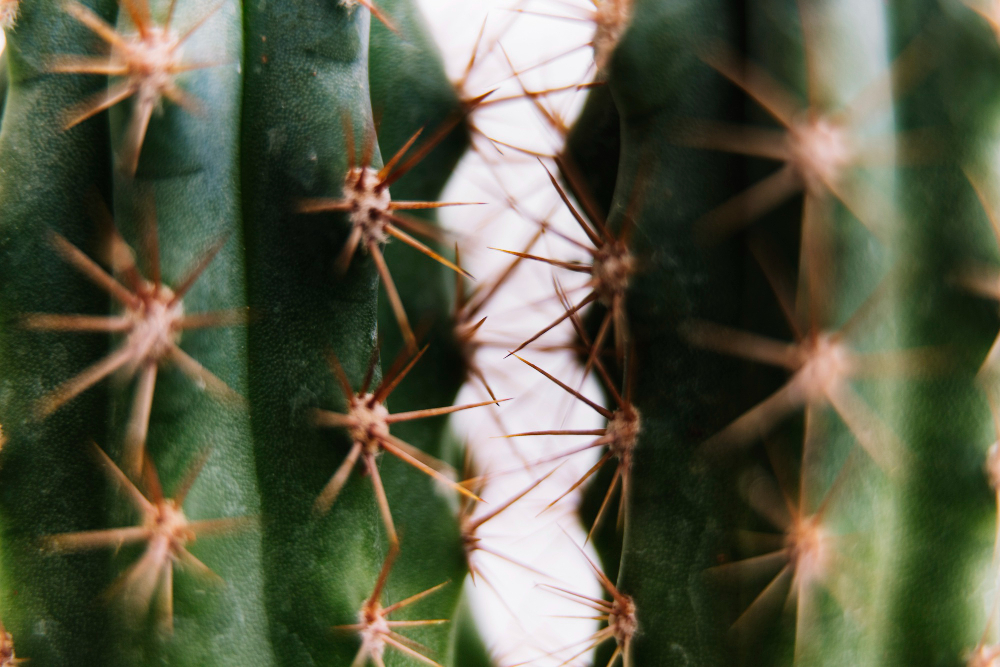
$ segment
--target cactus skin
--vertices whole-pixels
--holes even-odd
[[[620,118],[609,86],[599,86],[588,92],[587,98],[579,117],[567,135],[564,153],[582,175],[588,191],[604,212],[610,209],[617,177],[619,157],[621,149]]]
[[[331,2],[304,0],[293,3],[249,3],[245,8],[246,41],[242,157],[243,202],[250,306],[261,318],[249,335],[250,375],[249,399],[254,415],[254,444],[264,523],[264,573],[271,637],[279,664],[349,665],[357,648],[355,638],[329,631],[332,626],[353,623],[374,582],[384,553],[380,524],[368,481],[354,475],[329,513],[318,520],[312,511],[315,499],[348,451],[349,441],[341,431],[315,429],[309,421],[312,407],[337,408],[345,401],[324,356],[330,349],[340,358],[353,382],[359,384],[374,350],[377,278],[370,259],[356,257],[345,276],[338,278],[333,262],[348,230],[341,217],[295,214],[298,198],[340,193],[348,159],[341,115],[349,116],[360,147],[364,127],[371,125],[367,78],[368,14],[363,10],[348,11]]]
[[[98,602],[109,574],[107,554],[83,554],[70,559],[39,558],[38,540],[48,533],[104,527],[100,500],[107,487],[85,452],[87,439],[105,439],[105,420],[92,417],[106,413],[106,398],[92,392],[41,424],[31,417],[35,401],[54,385],[103,355],[107,342],[99,337],[67,337],[29,332],[17,325],[16,313],[44,309],[51,312],[104,313],[107,298],[52,252],[45,231],[52,228],[83,247],[94,247],[94,225],[79,204],[91,187],[110,192],[110,160],[100,147],[107,144],[107,128],[92,124],[74,133],[61,133],[61,110],[97,89],[99,83],[83,77],[42,77],[44,58],[54,50],[73,49],[88,39],[87,31],[51,3],[24,6],[16,33],[9,33],[8,52],[11,79],[0,142],[5,160],[0,185],[4,213],[0,218],[0,278],[0,364],[4,368],[0,396],[0,418],[6,438],[0,470],[0,512],[3,549],[0,559],[0,608],[6,628],[14,637],[18,656],[34,658],[40,664],[67,664],[73,659],[99,664],[108,647],[106,609]],[[114,1],[89,5],[105,17],[113,18]]]
[[[633,251],[641,264],[627,297],[637,373],[633,397],[643,418],[622,537],[609,516],[596,541],[608,573],[636,602],[639,627],[626,667],[672,665],[971,665],[993,603],[996,502],[982,465],[995,434],[986,392],[997,391],[995,375],[976,375],[997,331],[996,304],[970,294],[955,279],[975,258],[996,264],[1000,251],[962,165],[989,192],[997,180],[995,87],[968,83],[996,80],[1000,51],[990,26],[959,1],[635,0],[633,25],[605,71],[611,85],[594,91],[566,146],[617,230],[634,198],[641,197]],[[387,360],[404,345],[369,258],[360,253],[341,277],[332,266],[348,229],[342,215],[299,215],[299,199],[339,195],[348,159],[342,117],[348,115],[358,147],[374,115],[383,117],[378,144],[390,155],[421,126],[429,132],[462,108],[409,0],[381,2],[403,39],[374,22],[358,3],[317,0],[228,2],[189,46],[244,65],[192,72],[181,83],[206,106],[200,117],[169,104],[150,126],[134,183],[111,170],[131,106],[64,133],[65,111],[104,85],[97,78],[44,73],[49,55],[89,52],[95,37],[53,2],[26,2],[10,43],[10,89],[0,77],[0,368],[0,420],[6,440],[0,453],[0,614],[21,655],[36,664],[347,665],[357,653],[358,638],[329,628],[354,623],[385,556],[385,536],[368,480],[355,473],[327,515],[315,517],[312,504],[348,450],[342,432],[312,426],[311,408],[340,409],[344,398],[323,355],[333,350],[358,385],[381,333]],[[878,377],[854,387],[908,447],[898,466],[884,471],[867,458],[854,435],[829,409],[801,473],[820,501],[849,459],[854,462],[824,520],[836,533],[860,536],[842,555],[850,601],[810,588],[812,620],[800,612],[764,622],[734,644],[725,631],[761,589],[746,581],[739,601],[724,595],[704,571],[745,556],[733,543],[734,529],[764,528],[739,496],[742,469],[799,468],[805,430],[798,416],[778,426],[766,441],[774,459],[756,442],[720,461],[700,457],[699,445],[782,383],[773,373],[689,344],[680,327],[692,317],[782,338],[788,334],[773,297],[739,238],[709,248],[694,241],[695,222],[773,166],[676,144],[678,117],[768,123],[760,108],[698,58],[713,41],[746,45],[747,55],[793,89],[805,90],[804,34],[814,41],[826,106],[847,101],[927,24],[941,25],[934,46],[940,70],[874,123],[880,129],[936,127],[950,140],[933,167],[894,166],[867,174],[893,211],[872,233],[839,203],[831,209],[828,329],[842,324],[881,284],[889,296],[877,319],[850,340],[853,349],[891,351],[931,345],[949,349],[948,372],[904,381]],[[208,395],[174,369],[160,372],[146,447],[168,490],[206,445],[213,453],[184,509],[193,518],[260,514],[262,526],[197,542],[193,548],[226,582],[217,588],[184,574],[174,578],[175,632],[170,638],[126,631],[101,597],[135,552],[38,556],[40,537],[126,524],[121,500],[85,452],[91,438],[119,457],[135,384],[101,383],[41,422],[31,417],[38,398],[108,352],[108,337],[27,331],[16,319],[22,312],[108,313],[107,298],[54,252],[44,234],[55,229],[94,257],[102,254],[96,227],[82,203],[94,188],[110,202],[124,237],[138,246],[147,191],[157,208],[166,282],[173,284],[214,239],[227,232],[230,240],[184,302],[190,312],[252,305],[254,325],[185,333],[183,348],[249,400],[245,407]],[[450,578],[452,584],[401,617],[453,619],[454,623],[412,632],[445,665],[492,665],[460,592],[466,569],[453,503],[425,476],[386,456],[381,467],[403,548],[383,598],[386,606]],[[385,253],[413,324],[432,323],[427,354],[390,400],[393,412],[452,404],[462,380],[462,359],[450,327],[452,273],[394,242]],[[802,208],[797,197],[763,217],[746,236],[764,242],[804,280],[816,253],[800,249]],[[469,140],[462,125],[392,189],[397,200],[434,200]],[[458,458],[444,418],[393,427],[396,434],[436,457]],[[610,465],[590,488],[591,505],[607,489]],[[85,0],[113,23],[115,0]],[[205,9],[184,1],[178,24]],[[596,664],[607,665],[614,645],[599,646]],[[802,27],[802,7],[824,18]]]
[[[0,127],[2,127],[3,114],[6,100],[9,88],[9,83],[8,60],[6,49],[0,56]]]
[[[807,411],[805,419],[813,422],[807,436],[797,416],[774,430],[770,444],[783,452],[770,467],[775,476],[784,458],[800,473],[793,490],[806,485],[803,512],[813,512],[829,498],[822,525],[836,535],[862,535],[841,551],[842,562],[803,587],[796,613],[769,619],[739,645],[743,663],[790,664],[884,664],[863,619],[880,617],[881,603],[875,569],[884,565],[891,551],[893,512],[884,502],[886,487],[899,481],[899,469],[882,470],[865,454],[854,434],[828,404]],[[748,55],[789,88],[800,93],[823,113],[850,104],[863,84],[887,72],[891,61],[888,13],[872,4],[847,0],[801,8],[793,2],[780,2],[773,13],[749,13]],[[812,224],[805,221],[808,206],[800,195],[753,224],[770,238],[786,266],[798,266],[797,290],[809,289],[808,308],[818,299],[825,301],[824,313],[809,316],[823,330],[836,331],[881,287],[892,292],[903,288],[906,269],[899,263],[906,253],[894,253],[891,242],[882,242],[840,203],[825,194],[829,201],[828,215],[815,214]],[[894,294],[879,307],[881,318],[867,318],[848,338],[852,350],[896,350],[910,346],[894,329],[910,326],[903,320],[895,321],[898,297]],[[907,414],[906,402],[888,401],[883,392],[891,378],[852,384],[897,435],[903,434],[891,416]],[[750,331],[767,331],[786,341],[788,328],[779,315],[759,314],[747,318]],[[895,201],[893,164],[866,175],[879,189],[891,211]],[[892,116],[881,114],[865,124],[864,129],[893,140]],[[773,291],[751,293],[748,304],[774,303]],[[844,613],[845,599],[864,608],[858,619]],[[828,64],[809,72],[805,67],[807,48],[810,56]],[[808,224],[818,230],[816,246],[810,248]],[[827,263],[814,248],[836,249]],[[750,119],[760,122],[760,107],[751,102]],[[894,220],[888,218],[878,232],[891,235]],[[749,590],[741,608],[745,608],[760,589]],[[839,598],[838,581],[843,582],[849,597]]]
[[[384,156],[394,155],[417,131],[424,129],[412,153],[447,123],[459,121],[463,110],[419,9],[412,0],[383,0],[378,6],[400,33],[396,34],[379,21],[372,20],[369,77],[373,113],[380,118],[379,144]],[[439,483],[394,457],[384,457],[382,467],[387,495],[403,546],[387,591],[397,599],[449,580],[453,583],[421,603],[418,618],[455,618],[467,569],[453,501],[439,491]],[[427,350],[387,402],[394,413],[453,404],[464,377],[462,356],[452,333],[452,296],[456,273],[405,244],[395,241],[386,244],[383,253],[410,321]],[[460,123],[428,155],[390,187],[394,200],[437,201],[451,172],[470,143],[464,123]],[[393,434],[436,458],[457,463],[446,416],[403,423],[393,426]],[[382,353],[387,362],[404,352],[405,345],[388,300],[380,297],[378,319]],[[450,624],[424,628],[417,641],[432,649],[431,656],[440,662],[447,657],[459,630]],[[436,224],[436,215],[431,211],[413,211],[412,216]],[[432,249],[450,256],[452,250],[430,240]],[[454,665],[467,664],[457,654]]]
[[[468,599],[464,598],[461,602],[455,618],[455,635],[454,664],[466,667],[497,667],[482,639],[477,628]]]
[[[695,316],[735,322],[739,255],[733,244],[707,250],[693,243],[691,223],[726,197],[734,169],[730,157],[676,147],[670,135],[674,117],[725,117],[733,108],[731,94],[694,55],[699,45],[714,39],[733,40],[726,2],[636,0],[631,24],[613,58],[608,80],[622,120],[622,154],[609,225],[619,229],[629,201],[642,187],[647,193],[642,201],[632,251],[641,265],[628,293],[630,331],[637,358],[633,399],[642,417],[642,429],[634,453],[632,492],[626,503],[625,532],[618,588],[635,599],[639,629],[632,650],[632,664],[654,667],[678,664],[721,664],[725,655],[722,616],[701,574],[724,544],[730,511],[719,488],[718,474],[699,461],[694,451],[713,426],[723,425],[724,378],[732,372],[731,361],[689,350],[675,332],[685,318]]]
[[[938,68],[898,106],[902,129],[931,126],[947,139],[937,165],[908,170],[902,182],[902,209],[909,223],[898,235],[899,252],[913,259],[921,269],[912,291],[903,294],[899,316],[908,325],[903,334],[914,344],[946,345],[951,352],[949,373],[907,389],[907,419],[900,419],[900,431],[913,453],[913,461],[904,478],[906,483],[890,496],[898,523],[884,571],[893,573],[892,585],[885,593],[887,613],[898,619],[894,627],[885,627],[882,652],[894,664],[934,661],[953,665],[978,647],[982,636],[988,646],[997,642],[991,608],[997,593],[994,539],[997,530],[996,497],[985,468],[988,448],[997,438],[987,397],[990,393],[996,406],[997,377],[994,365],[976,379],[976,374],[997,334],[996,301],[982,299],[955,282],[955,277],[979,262],[995,267],[998,248],[988,218],[968,180],[983,190],[986,203],[996,212],[998,131],[996,109],[998,90],[994,84],[973,84],[993,80],[1000,68],[996,35],[982,17],[959,3],[891,3],[899,45],[926,25],[936,26],[934,54]],[[936,600],[934,606],[948,613],[937,619],[929,605],[906,604],[915,598]]]
[[[194,313],[246,308],[242,205],[239,198],[239,153],[242,83],[236,64],[242,56],[243,25],[239,3],[231,0],[219,8],[185,43],[185,59],[229,64],[191,72],[178,82],[202,106],[202,114],[194,114],[168,102],[148,126],[135,180],[116,172],[115,203],[117,225],[142,258],[140,239],[150,211],[146,208],[155,197],[164,282],[175,286],[184,278],[194,262],[222,238],[227,241],[184,298],[185,313]],[[174,632],[170,641],[131,642],[125,633],[117,643],[120,664],[143,664],[274,665],[265,611],[260,531],[246,527],[197,541],[191,549],[225,582],[217,585],[191,574],[174,576]],[[189,519],[261,515],[247,405],[239,400],[222,399],[167,364],[158,375],[146,449],[168,494],[181,482],[189,467],[205,450],[211,453],[183,507]],[[246,327],[233,325],[185,332],[180,346],[241,396],[247,395]],[[124,437],[135,387],[130,383],[113,391],[112,431],[107,449],[113,457]],[[135,106],[126,104],[111,109],[112,153],[123,155],[123,135]],[[203,18],[211,8],[189,3],[176,7],[174,23],[181,31]],[[153,18],[165,16],[167,1],[151,3]],[[119,30],[131,25],[120,15]]]

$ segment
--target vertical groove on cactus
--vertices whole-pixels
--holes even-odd
[[[392,183],[393,197],[401,201],[436,202],[469,141],[465,110],[444,72],[444,65],[417,4],[411,0],[382,0],[379,4],[395,31],[378,22],[372,25],[369,78],[373,111],[379,119],[379,144],[387,154],[400,151],[417,131],[422,132],[410,154],[421,154],[421,159]],[[454,618],[466,572],[453,497],[480,504],[443,486],[395,457],[386,457],[383,468],[387,496],[403,536],[402,551],[387,589],[391,596],[406,596],[449,579],[452,583],[420,604],[420,615],[411,618]],[[427,350],[387,401],[392,412],[404,412],[453,405],[464,377],[463,360],[451,328],[452,284],[464,276],[395,240],[384,247],[384,256],[396,282],[401,302]],[[458,467],[462,456],[455,451],[445,415],[394,424],[392,434],[430,456]],[[433,658],[443,664],[463,664],[460,657],[450,655],[451,645],[458,629],[451,624],[424,627],[418,640],[431,649]],[[429,233],[425,236],[430,249],[458,263],[450,254],[453,238],[438,227],[434,208],[412,210],[407,218]],[[379,329],[383,354],[392,359],[405,352],[405,342],[395,324],[391,304],[384,300],[379,303]],[[471,217],[476,207],[460,207]]]
[[[329,631],[332,626],[353,623],[375,580],[384,552],[377,508],[363,479],[350,479],[330,512],[318,520],[313,511],[315,500],[350,448],[340,432],[316,429],[309,416],[314,408],[337,408],[344,401],[324,357],[330,350],[339,356],[351,381],[360,382],[375,345],[376,274],[371,261],[360,256],[342,275],[334,262],[349,233],[345,215],[300,215],[297,202],[306,197],[340,196],[348,166],[348,143],[373,134],[367,79],[368,12],[349,12],[336,3],[304,1],[292,3],[249,3],[244,9],[245,58],[241,155],[244,228],[246,232],[249,303],[259,321],[249,329],[250,380],[248,396],[253,414],[254,451],[263,517],[264,577],[271,639],[278,664],[349,664],[357,650],[356,638]],[[377,147],[373,146],[372,161],[379,167]]]
[[[137,383],[113,390],[112,435],[107,447],[124,465],[135,460],[129,452],[144,440],[148,460],[169,493],[183,484],[192,463],[208,456],[181,509],[190,520],[259,516],[261,512],[246,396],[248,389],[245,269],[242,208],[239,196],[240,115],[243,91],[238,66],[243,53],[243,17],[238,3],[231,1],[210,6],[162,1],[149,3],[149,15],[121,12],[117,30],[156,35],[157,25],[171,26],[183,46],[183,69],[163,92],[162,109],[145,122],[147,86],[139,82],[135,97],[111,109],[111,152],[119,162],[115,185],[115,221],[136,251],[126,254],[119,236],[109,240],[112,265],[125,281],[135,277],[127,262],[135,261],[148,278],[170,287],[183,312],[175,345],[157,373],[151,360],[143,361]],[[215,575],[180,566],[174,579],[174,635],[170,641],[129,642],[124,634],[118,658],[124,665],[166,659],[197,664],[273,664],[274,658],[267,630],[260,530],[252,525],[188,547]],[[148,424],[148,439],[143,437],[143,414]]]
[[[64,134],[61,120],[64,110],[98,89],[100,83],[84,77],[42,77],[50,54],[83,47],[90,35],[55,4],[37,3],[22,8],[17,30],[8,33],[7,52],[10,81],[0,142],[4,165],[0,178],[0,198],[3,202],[0,241],[0,364],[3,368],[0,413],[5,436],[0,467],[0,513],[3,528],[0,537],[0,615],[15,644],[17,655],[46,665],[75,661],[102,662],[111,641],[108,631],[108,613],[99,599],[109,580],[107,554],[85,554],[68,558],[39,558],[38,542],[45,534],[104,527],[100,502],[105,486],[85,452],[88,439],[105,439],[106,396],[98,392],[89,395],[42,422],[33,417],[37,401],[55,386],[102,356],[108,343],[100,337],[74,337],[29,331],[20,325],[18,315],[34,311],[106,314],[106,297],[51,251],[47,238],[51,230],[90,250],[96,246],[95,226],[80,204],[92,188],[109,194],[111,165],[106,151],[107,128],[92,124]],[[114,17],[115,2],[90,3],[106,20]]]
[[[676,117],[726,117],[732,114],[731,95],[694,53],[705,44],[732,38],[731,13],[726,2],[661,2],[636,0],[632,23],[615,53],[608,78],[622,121],[622,154],[608,227],[621,231],[629,212],[637,217],[631,250],[638,267],[628,293],[628,326],[636,360],[632,398],[643,420],[633,459],[631,490],[625,500],[624,545],[617,589],[634,599],[638,628],[632,648],[632,664],[717,663],[726,655],[720,620],[724,611],[717,594],[706,585],[703,573],[725,543],[725,531],[732,517],[717,474],[696,455],[696,447],[724,417],[725,378],[733,368],[723,360],[688,350],[676,332],[684,318],[712,314],[713,321],[733,321],[737,314],[736,294],[738,255],[732,244],[709,249],[695,244],[691,232],[693,222],[725,197],[733,171],[729,158],[676,146],[672,138]],[[650,193],[636,205],[633,198],[639,190]]]
[[[579,603],[595,630],[570,647],[520,645],[539,665],[591,661],[604,667],[677,665],[993,665],[1000,662],[1000,286],[999,4],[991,0],[518,0],[480,31],[457,82],[451,82],[415,0],[0,0],[0,238],[0,664],[295,666],[496,665],[473,621],[464,578],[509,596],[482,559],[501,560],[542,579],[539,588]],[[596,549],[604,565],[588,565],[603,594],[582,589],[512,545],[498,548],[484,526],[538,500],[544,522],[586,485],[579,518]],[[508,431],[497,381],[476,365],[476,354],[493,348],[518,373],[521,361],[543,378],[526,396],[554,419]],[[436,223],[438,199],[467,149],[501,192],[499,212],[465,206],[457,234]],[[494,279],[467,262],[478,211],[531,226]],[[519,331],[510,278],[522,264],[551,269],[558,318]],[[504,464],[483,475],[448,425],[449,414],[473,408],[493,410]],[[583,25],[585,42],[530,63],[513,31],[531,20],[540,31]],[[604,390],[603,404],[550,368],[542,353],[568,350]],[[585,48],[594,51],[582,80],[550,83],[544,71]],[[558,400],[579,400],[605,421],[592,427],[557,421]],[[527,457],[513,444],[534,436],[574,437],[573,445]],[[569,457],[597,456],[562,486],[548,486]],[[475,92],[470,83],[491,60],[499,80]],[[485,118],[514,123],[502,141],[489,138]],[[524,470],[532,477],[494,498],[505,475]],[[537,119],[541,148],[513,110],[519,106]],[[589,90],[575,125],[564,101]],[[455,404],[466,381],[482,396]],[[558,254],[564,241],[582,253],[578,262]],[[514,341],[491,336],[509,324]]]

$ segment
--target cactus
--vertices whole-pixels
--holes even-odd
[[[380,665],[497,666],[475,624],[465,584],[488,580],[483,556],[523,565],[521,554],[492,546],[484,525],[539,497],[545,512],[583,491],[579,515],[600,561],[575,544],[564,555],[588,566],[604,599],[586,595],[577,582],[543,581],[541,588],[577,603],[598,626],[566,651],[539,647],[533,664],[668,665],[992,665],[998,662],[1000,469],[997,317],[1000,222],[994,87],[1000,55],[1000,15],[987,0],[605,0],[517,4],[517,21],[566,19],[593,27],[589,79],[540,90],[485,25],[457,83],[450,81],[424,18],[412,0],[226,0],[212,7],[187,0],[0,1],[0,23],[7,34],[0,98],[0,664]],[[526,458],[513,448],[505,466],[481,472],[446,420],[454,412],[506,408],[485,358],[493,305],[526,263],[552,269],[559,317],[509,343],[505,364],[529,367],[550,404],[569,396],[606,421],[600,428],[546,422],[515,425],[505,441],[556,435],[576,442]],[[495,276],[479,271],[435,217],[444,206],[471,231],[479,202],[441,202],[442,191],[475,136],[475,160],[539,186],[576,228],[564,230],[515,196],[505,197],[531,237]],[[556,142],[543,151],[489,136],[487,114],[510,103],[534,110]],[[560,330],[571,332],[579,367],[601,385],[605,400],[594,399],[540,358]],[[470,91],[473,69],[494,56],[512,71],[503,91]],[[597,461],[548,498],[558,465],[593,451]],[[588,98],[572,127],[552,97],[586,89]],[[532,479],[514,494],[497,495],[493,480],[527,468]],[[557,235],[575,245],[585,262],[537,246]],[[483,400],[457,402],[464,383],[477,387]],[[588,281],[577,294],[562,287],[566,273]],[[462,241],[486,247],[488,232]]]

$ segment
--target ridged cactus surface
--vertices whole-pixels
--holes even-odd
[[[455,666],[894,665],[1000,666],[1000,372],[1000,172],[997,158],[1000,4],[986,0],[523,0],[489,16],[462,62],[446,63],[415,0],[68,0],[0,0],[6,43],[0,76],[0,665]],[[505,583],[479,557],[503,560],[544,593],[568,599],[591,628],[569,647],[521,629]],[[529,58],[514,49],[527,25],[586,27],[587,72],[566,85],[542,85],[566,56]],[[488,523],[519,511],[518,530],[566,547],[543,565],[516,540],[498,548]],[[457,183],[488,181],[484,201],[441,201],[458,164]],[[469,410],[495,436],[474,444],[448,417]],[[481,615],[474,602],[492,588],[514,618]],[[507,248],[490,219],[522,225],[527,243]],[[578,426],[562,412],[568,400],[601,420],[600,428]],[[525,265],[544,268],[547,300],[527,302],[533,288]],[[514,133],[528,112],[549,141]],[[505,263],[494,275],[475,261],[487,247]],[[512,391],[503,367],[536,381]],[[546,436],[551,443],[529,455],[524,439]],[[572,560],[592,581],[564,580]],[[534,402],[534,423],[507,407]],[[558,356],[575,357],[574,371],[558,370]]]

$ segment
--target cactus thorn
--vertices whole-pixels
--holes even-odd
[[[611,57],[631,19],[633,0],[590,0],[591,8],[580,7],[574,4],[565,2],[561,3],[570,13],[561,14],[516,8],[510,10],[518,13],[563,21],[578,23],[592,23],[596,30],[591,40],[568,51],[521,71],[527,71],[546,65],[553,61],[585,48],[593,48],[593,57],[598,76],[603,78],[606,74]]]
[[[125,341],[109,355],[62,384],[38,403],[36,411],[37,418],[46,418],[64,405],[108,376],[121,370],[138,380],[126,441],[126,470],[136,479],[141,469],[154,391],[159,367],[170,361],[197,384],[225,397],[239,397],[227,385],[179,347],[181,335],[186,330],[232,325],[245,322],[245,311],[220,311],[186,314],[183,307],[183,298],[215,257],[225,242],[225,237],[212,245],[185,275],[175,291],[163,283],[161,277],[155,217],[147,221],[145,250],[151,279],[146,279],[139,271],[132,251],[115,229],[106,210],[102,208],[97,213],[109,225],[112,265],[125,279],[127,286],[111,275],[65,238],[53,232],[50,239],[56,251],[77,270],[112,296],[124,309],[121,315],[107,316],[44,314],[26,314],[21,320],[27,328],[48,331],[122,333]]]
[[[391,19],[371,0],[340,0],[340,5],[349,11],[351,11],[359,5],[364,7],[378,20],[387,28],[398,36],[403,37],[399,29]]]
[[[425,347],[398,371],[403,355],[371,393],[365,385],[358,392],[354,391],[337,357],[331,352],[329,356],[330,364],[348,404],[346,414],[318,409],[314,411],[314,421],[317,426],[346,429],[353,443],[347,456],[316,500],[313,509],[319,514],[325,514],[336,500],[356,463],[361,460],[372,479],[379,507],[391,544],[398,544],[398,539],[376,461],[381,452],[388,452],[427,475],[444,483],[464,496],[480,502],[481,498],[447,476],[454,473],[450,466],[390,434],[390,426],[395,423],[443,415],[492,404],[492,400],[479,403],[391,414],[383,403],[412,368],[426,349]]]
[[[0,0],[0,30],[7,30],[11,29],[15,26],[19,11],[20,0]]]
[[[758,254],[758,258],[782,306],[783,312],[796,340],[790,344],[712,323],[692,320],[680,326],[680,335],[695,346],[789,370],[793,375],[785,385],[701,445],[704,454],[714,456],[751,443],[803,406],[810,409],[828,405],[838,414],[860,445],[883,470],[890,472],[902,464],[908,452],[902,442],[850,385],[852,380],[904,373],[927,373],[936,367],[936,351],[925,348],[914,348],[898,351],[857,353],[847,341],[863,321],[869,317],[885,296],[891,281],[885,280],[839,329],[826,329],[822,325],[826,317],[828,295],[821,266],[825,244],[820,227],[807,218],[804,224],[804,255],[807,266],[799,284],[800,298],[796,308],[771,266]],[[799,322],[804,311],[808,312],[808,323]]]
[[[15,649],[12,635],[6,629],[0,620],[0,667],[15,667],[26,663],[30,660],[24,658],[18,659],[15,654]]]
[[[858,457],[855,449],[843,465],[814,512],[807,512],[810,479],[803,465],[796,499],[786,480],[779,477],[778,484],[768,475],[758,474],[747,487],[747,500],[753,511],[782,533],[778,548],[763,554],[710,568],[705,573],[720,580],[735,577],[736,581],[768,573],[777,573],[731,626],[730,631],[734,636],[745,639],[759,629],[769,619],[777,616],[788,601],[797,605],[796,633],[801,636],[812,612],[810,594],[816,584],[826,587],[837,598],[835,575],[839,557],[835,544],[836,538],[825,524],[825,515],[844,487],[849,474],[857,464]],[[817,415],[810,413],[807,417],[802,459],[806,461],[819,430],[815,423]],[[774,542],[769,535],[753,534],[757,542],[771,549]],[[767,448],[775,471],[780,470],[772,450]]]
[[[572,318],[587,305],[596,301],[607,308],[587,364],[587,371],[601,352],[606,337],[613,325],[616,352],[619,359],[623,358],[628,336],[625,314],[625,297],[632,276],[636,270],[636,261],[628,247],[634,228],[635,215],[642,198],[644,178],[637,179],[639,184],[633,192],[622,228],[617,235],[612,234],[592,199],[587,194],[580,178],[571,164],[560,158],[555,160],[575,197],[582,204],[586,217],[578,210],[552,172],[539,160],[561,199],[591,242],[592,247],[577,244],[592,256],[591,266],[574,262],[565,262],[514,251],[503,251],[518,257],[548,264],[571,271],[590,274],[590,279],[586,285],[590,290],[589,294],[576,304],[567,307],[562,315],[514,349],[508,356],[520,351],[564,321]]]
[[[449,584],[447,581],[387,607],[381,605],[381,595],[394,559],[390,556],[383,566],[372,594],[364,603],[358,615],[358,623],[332,627],[335,631],[356,633],[360,636],[362,645],[350,667],[363,667],[368,664],[369,658],[378,667],[385,667],[384,656],[386,648],[390,647],[422,663],[436,667],[444,667],[428,656],[430,649],[398,633],[396,629],[422,627],[447,623],[447,619],[404,621],[394,621],[387,618],[394,612],[409,606],[437,592]]]
[[[551,508],[581,486],[608,462],[615,458],[617,462],[614,476],[587,538],[588,543],[592,538],[619,483],[623,486],[618,515],[620,525],[629,496],[633,453],[641,431],[641,416],[631,401],[629,391],[623,396],[608,383],[617,406],[613,411],[597,404],[544,370],[519,356],[514,356],[538,372],[575,398],[597,412],[609,422],[605,428],[590,430],[568,430],[562,429],[516,433],[505,437],[519,437],[564,435],[581,436],[599,436],[588,444],[533,462],[534,465],[555,461],[589,449],[606,446],[607,450],[593,467],[567,490],[544,508],[543,513]],[[599,360],[595,360],[595,365],[607,376]],[[631,386],[631,376],[626,381],[626,386]]]
[[[406,232],[439,238],[439,230],[400,212],[473,204],[477,202],[428,202],[392,201],[388,187],[411,170],[453,130],[461,118],[447,121],[409,157],[404,158],[424,130],[418,130],[379,171],[370,166],[376,143],[374,130],[367,127],[361,157],[357,159],[353,130],[349,118],[343,117],[349,167],[345,180],[342,199],[313,198],[300,201],[299,211],[303,213],[332,212],[348,212],[351,231],[336,261],[339,270],[344,273],[359,248],[372,256],[409,350],[416,352],[416,339],[381,249],[390,236],[394,237],[456,272],[471,278],[470,274]]]
[[[199,534],[219,533],[249,521],[248,517],[192,521],[187,520],[182,508],[186,496],[207,459],[206,452],[189,469],[173,498],[165,498],[155,469],[149,458],[145,459],[143,479],[148,493],[142,493],[135,485],[95,443],[91,443],[91,451],[113,483],[125,492],[132,504],[143,515],[139,526],[53,535],[44,538],[43,545],[51,551],[76,551],[146,542],[146,549],[140,560],[127,569],[106,593],[110,597],[123,596],[123,601],[129,612],[148,614],[155,598],[157,604],[158,624],[165,633],[171,634],[173,626],[173,566],[177,564],[207,578],[219,580],[218,576],[201,561],[188,551],[187,546],[196,540]]]
[[[474,517],[476,505],[463,499],[459,517],[459,521],[463,544],[471,578],[475,585],[477,576],[486,580],[481,570],[474,562],[473,555],[476,551],[487,553],[528,571],[548,578],[548,575],[535,568],[491,547],[483,545],[483,538],[477,534],[481,527],[507,510],[552,476],[560,467],[556,467],[498,506],[482,516]],[[475,480],[478,487],[485,486],[485,476],[476,476]],[[487,584],[496,591],[496,587],[487,580]]]
[[[565,598],[589,608],[597,612],[596,619],[608,624],[586,639],[546,654],[550,656],[584,645],[583,649],[561,663],[558,667],[564,667],[608,640],[614,639],[616,647],[605,667],[611,667],[620,660],[623,667],[632,666],[631,653],[632,642],[639,629],[636,605],[632,597],[621,592],[600,568],[593,562],[580,545],[567,535],[567,537],[583,556],[594,573],[605,592],[611,597],[610,601],[588,596],[560,587],[544,584],[542,586]]]
[[[162,107],[164,98],[191,112],[198,112],[201,104],[176,84],[177,77],[186,72],[218,66],[215,62],[186,63],[182,57],[182,45],[223,6],[224,2],[215,5],[183,33],[175,33],[171,27],[176,0],[172,0],[166,21],[160,27],[152,21],[148,0],[118,0],[138,30],[137,34],[121,33],[88,8],[74,0],[68,0],[64,6],[66,11],[111,46],[111,58],[73,55],[57,56],[49,67],[51,72],[62,73],[105,75],[122,79],[71,111],[64,129],[68,129],[131,97],[136,96],[135,108],[126,132],[123,153],[120,157],[121,168],[129,176],[135,175],[143,142],[153,112]]]
[[[861,126],[886,104],[885,93],[894,79],[897,91],[908,87],[925,70],[919,48],[922,40],[914,40],[886,72],[872,80],[847,104],[835,109],[825,109],[818,92],[822,84],[813,68],[809,69],[809,103],[804,107],[794,95],[757,66],[744,62],[726,46],[716,45],[701,54],[701,59],[749,95],[782,127],[778,130],[702,121],[685,124],[675,135],[679,144],[752,156],[783,162],[784,166],[753,186],[712,211],[696,223],[696,234],[705,242],[721,241],[800,192],[816,198],[836,198],[877,237],[881,237],[888,213],[873,194],[861,194],[860,181],[851,179],[851,171],[885,163],[888,151],[885,141],[859,138]],[[812,45],[806,39],[807,62],[814,63]]]

